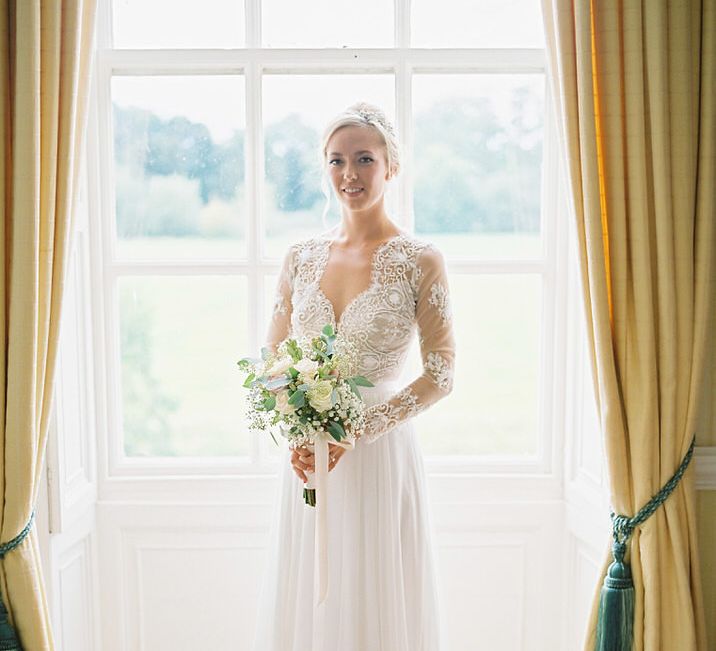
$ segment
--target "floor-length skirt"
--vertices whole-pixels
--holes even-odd
[[[289,447],[283,446],[278,490],[274,504],[267,560],[264,568],[252,651],[438,651],[440,619],[436,567],[428,507],[423,459],[412,420],[408,420],[369,444],[359,439],[355,448],[347,451],[328,474],[328,593],[324,602],[314,610],[314,557],[315,509],[303,503],[303,482],[291,468]],[[367,406],[384,400],[400,387],[393,381],[360,390]]]

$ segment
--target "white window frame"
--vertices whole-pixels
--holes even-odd
[[[126,486],[135,487],[140,495],[163,479],[184,488],[187,496],[218,495],[201,483],[209,478],[232,487],[246,479],[274,476],[277,462],[266,458],[267,437],[253,436],[249,457],[128,458],[123,455],[117,410],[121,395],[116,362],[119,358],[116,276],[157,270],[172,274],[244,274],[248,277],[250,303],[257,314],[264,314],[265,278],[279,273],[280,260],[265,258],[263,243],[261,175],[264,166],[262,140],[262,74],[393,73],[396,81],[396,125],[401,135],[405,164],[398,180],[397,197],[399,214],[412,215],[412,75],[424,73],[545,73],[545,111],[543,152],[542,219],[543,260],[478,261],[448,258],[449,273],[540,273],[542,277],[542,324],[539,433],[537,454],[530,457],[460,456],[425,456],[429,475],[450,480],[444,489],[451,493],[479,479],[501,488],[502,496],[530,494],[536,500],[561,498],[565,413],[566,346],[567,308],[565,212],[558,198],[558,138],[546,74],[545,52],[541,49],[409,49],[409,0],[395,0],[396,48],[374,49],[260,49],[260,0],[246,0],[246,49],[111,50],[111,0],[99,0],[97,48],[92,88],[87,144],[90,215],[97,216],[90,223],[95,364],[100,490],[103,495],[127,495]],[[245,77],[246,115],[246,211],[258,217],[247,223],[247,259],[242,262],[142,262],[112,263],[114,195],[112,177],[111,77],[116,74],[129,75],[166,74],[237,74]],[[263,335],[257,319],[249,324],[249,345],[257,350]],[[411,232],[413,223],[401,223]]]

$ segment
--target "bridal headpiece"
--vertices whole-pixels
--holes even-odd
[[[385,131],[391,134],[395,134],[392,125],[387,121],[382,113],[369,108],[362,107],[354,110],[363,120],[369,123],[379,123]]]

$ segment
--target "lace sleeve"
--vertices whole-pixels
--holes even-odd
[[[279,343],[289,335],[291,324],[293,279],[295,274],[294,261],[294,247],[292,246],[285,253],[274,296],[274,303],[264,346],[275,352]]]
[[[428,245],[417,258],[419,283],[416,300],[416,317],[423,368],[422,374],[386,401],[366,408],[366,425],[360,436],[368,443],[372,443],[402,422],[418,414],[451,392],[453,384],[455,345],[446,268],[443,256],[434,245]]]

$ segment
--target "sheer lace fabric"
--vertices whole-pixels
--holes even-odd
[[[293,244],[284,255],[265,345],[273,349],[287,336],[316,336],[327,322],[357,344],[359,349],[360,373],[376,384],[398,380],[414,333],[417,329],[423,365],[423,374],[384,400],[367,408],[367,424],[361,436],[366,443],[371,443],[440,400],[452,390],[454,373],[455,349],[447,274],[443,255],[433,244],[402,232],[380,244],[373,253],[367,287],[347,303],[337,324],[333,306],[321,289],[321,282],[329,257],[331,241],[327,236],[312,237]],[[331,279],[327,287],[341,279]]]

